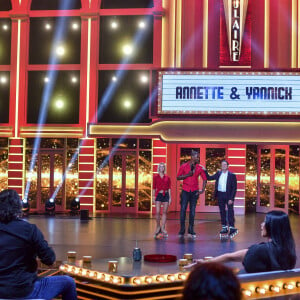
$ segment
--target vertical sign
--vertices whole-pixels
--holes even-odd
[[[221,7],[221,23],[220,37],[221,41],[220,52],[220,65],[231,65],[235,66],[244,65],[251,65],[251,41],[250,43],[251,33],[250,20],[248,8],[248,0],[223,0],[223,7]]]

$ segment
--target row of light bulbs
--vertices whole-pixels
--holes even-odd
[[[84,277],[103,282],[106,282],[120,285],[125,284],[125,278],[121,276],[114,275],[102,272],[95,271],[82,268],[71,265],[66,264],[60,266],[60,271],[76,276],[80,276]],[[173,274],[161,275],[157,275],[134,277],[130,278],[130,284],[135,285],[146,285],[156,283],[164,283],[178,281],[182,281],[186,280],[188,273],[177,273]]]
[[[118,21],[114,20],[110,23],[111,28],[115,30],[119,28],[119,24]],[[137,28],[144,29],[148,26],[147,25],[145,21],[139,21],[137,25],[139,27]]]
[[[78,30],[80,27],[79,23],[78,22],[74,22],[71,24],[71,28],[74,30]],[[46,23],[44,27],[46,30],[50,31],[52,29],[52,25],[50,23]]]
[[[246,288],[242,289],[242,292],[245,297],[250,297],[254,296],[258,294],[263,296],[270,292],[279,294],[283,290],[285,294],[286,291],[291,291],[295,289],[296,288],[300,288],[300,281],[295,281],[297,282],[291,282],[280,284],[281,283],[275,284],[267,284],[261,287],[260,286],[253,288],[255,287],[244,289]]]

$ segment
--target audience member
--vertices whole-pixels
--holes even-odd
[[[5,190],[0,193],[0,298],[13,299],[44,299],[49,300],[61,295],[62,299],[73,300],[77,299],[77,295],[75,281],[70,276],[52,276],[41,278],[37,278],[37,256],[45,265],[52,265],[55,261],[55,253],[44,238],[40,230],[34,225],[19,218],[22,212],[22,206],[19,196],[15,190]]]
[[[184,287],[182,300],[241,300],[241,289],[239,281],[231,269],[221,264],[210,262],[209,263],[201,264],[197,265],[189,275]]]
[[[266,237],[269,241],[262,243],[253,245],[248,248],[231,253],[226,253],[208,260],[211,262],[215,262],[222,263],[232,261],[239,261],[243,263],[246,272],[251,273],[294,269],[296,262],[296,257],[295,244],[288,216],[284,211],[275,210],[267,213],[264,221],[261,225],[261,236]],[[206,263],[202,259],[196,260],[195,264],[191,264],[186,267],[187,269],[194,266],[192,265]]]

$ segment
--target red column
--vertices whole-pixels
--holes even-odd
[[[291,16],[292,8],[292,1],[288,0],[271,0],[270,3],[270,34],[269,38],[270,46],[270,68],[280,68],[284,69],[291,68],[291,53],[292,23],[291,25],[292,20]]]
[[[83,209],[87,209],[92,213],[94,209],[94,197],[95,199],[94,192],[94,164],[95,152],[94,139],[88,138],[84,138],[86,139],[81,139],[80,145],[79,162],[79,193],[81,208]]]
[[[163,10],[160,3],[160,5],[154,13],[153,12],[154,16],[153,35],[153,67],[156,68],[160,68],[161,66],[161,59],[162,31],[162,24]]]
[[[263,69],[264,67],[264,18],[265,10],[264,3],[266,2],[259,0],[253,0],[251,4],[252,5],[251,16],[252,20],[251,25],[252,25],[251,32],[252,30],[251,43],[251,50],[252,56],[251,60],[253,69]]]
[[[220,10],[221,0],[209,0],[208,7],[208,59],[207,61],[208,69],[215,69],[219,67],[219,52],[220,46],[219,42],[220,36]]]
[[[17,136],[19,136],[19,130],[20,126],[24,125],[26,121],[26,80],[27,76],[26,67],[28,59],[29,28],[29,18],[25,11],[15,11],[15,13],[11,14],[12,22],[12,42],[11,49],[12,47],[11,59],[11,79],[10,102],[10,113],[9,122],[12,127],[16,130]],[[20,40],[19,59],[18,58],[18,35],[20,36]],[[18,32],[18,24],[20,20],[20,32]]]
[[[152,142],[152,166],[153,174],[157,174],[157,170],[158,164],[162,162],[165,163],[167,162],[167,145],[159,139],[153,139]],[[155,213],[155,208],[153,205],[153,213]],[[167,168],[166,172],[168,175],[168,165]]]
[[[182,44],[181,54],[182,56],[182,62],[181,64],[183,68],[191,68],[195,66],[195,60],[194,62],[195,54],[195,39],[197,35],[195,25],[195,0],[186,0],[188,1],[183,1],[182,6],[182,24],[181,28],[182,40],[181,38]],[[203,18],[198,18],[201,19]]]
[[[227,154],[229,165],[229,170],[236,174],[237,180],[237,191],[234,205],[236,214],[245,214],[245,192],[246,170],[246,144],[237,145],[239,144],[234,144],[232,145],[228,145]]]
[[[8,188],[16,190],[17,192],[21,197],[22,199],[23,193],[23,169],[24,159],[23,161],[24,155],[23,156],[24,146],[24,140],[19,138],[11,138],[13,139],[9,139],[8,168]]]

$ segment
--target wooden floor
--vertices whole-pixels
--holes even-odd
[[[236,226],[239,230],[239,234],[231,241],[220,241],[218,233],[220,229],[219,215],[214,213],[202,213],[196,214],[195,229],[198,237],[194,240],[186,237],[182,238],[178,238],[179,224],[179,213],[168,213],[167,229],[170,236],[166,239],[161,239],[157,240],[152,237],[155,230],[155,219],[151,216],[126,216],[114,215],[102,217],[94,217],[87,221],[81,221],[79,217],[61,216],[48,217],[37,215],[33,215],[26,218],[29,222],[36,224],[42,231],[46,239],[56,252],[57,260],[66,260],[66,255],[67,251],[72,250],[76,251],[78,260],[85,255],[91,255],[95,261],[100,259],[124,257],[131,257],[133,248],[137,246],[142,249],[142,254],[170,254],[175,255],[179,258],[182,258],[184,253],[193,253],[194,258],[200,258],[206,256],[215,256],[230,251],[240,250],[246,248],[255,243],[265,241],[260,235],[260,225],[264,218],[264,214],[252,214],[236,217]],[[298,256],[296,267],[300,268],[300,217],[296,215],[291,215],[290,218],[296,244]],[[233,263],[232,266],[242,268],[241,263]]]

